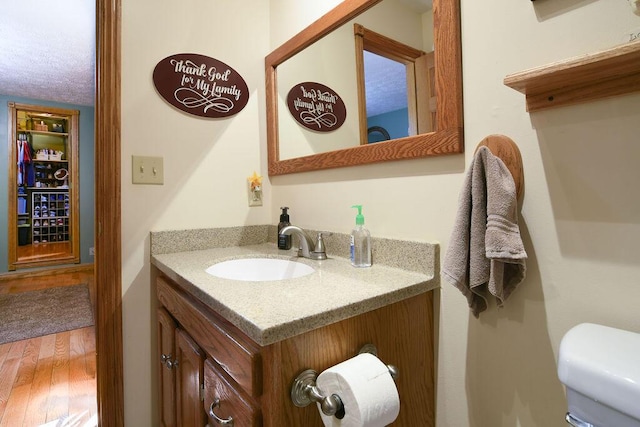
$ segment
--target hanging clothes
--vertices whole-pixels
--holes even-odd
[[[30,186],[35,186],[35,173],[32,161],[32,150],[26,135],[20,134],[17,141],[16,139],[17,151],[17,186],[25,185]]]
[[[24,163],[25,163],[26,185],[29,187],[35,187],[35,166],[33,162],[33,157],[34,151],[28,139],[25,139],[26,146],[24,152],[25,152]]]
[[[22,135],[19,135],[19,139],[16,141],[17,145],[17,182],[18,186],[23,185],[24,181],[24,146],[22,138]]]

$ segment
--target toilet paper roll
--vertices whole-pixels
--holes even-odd
[[[325,415],[317,405],[325,427],[382,427],[390,424],[398,417],[400,406],[398,391],[386,365],[375,356],[368,353],[362,353],[355,357],[329,368],[321,373],[315,383],[325,397],[335,393],[340,397],[344,406],[345,415],[342,419]]]

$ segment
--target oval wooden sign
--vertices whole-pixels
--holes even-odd
[[[204,55],[189,53],[182,53],[170,56],[160,61],[156,66],[153,73],[154,84],[159,94],[168,102],[180,110],[193,115],[210,118],[220,118],[227,117],[237,114],[248,104],[249,94],[248,86],[244,80],[233,68],[218,60]]]
[[[296,85],[290,90],[287,96],[287,104],[290,112],[297,122],[308,129],[321,132],[329,132],[338,129],[346,121],[346,107],[340,96],[330,88],[322,84],[313,82],[304,82]]]

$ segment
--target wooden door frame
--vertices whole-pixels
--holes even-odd
[[[124,423],[123,374],[121,244],[121,198],[120,123],[121,19],[121,0],[96,0],[96,72],[95,133],[95,249],[96,319],[97,386],[98,422],[100,427],[122,427]]]

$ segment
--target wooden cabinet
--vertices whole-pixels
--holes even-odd
[[[202,402],[204,398],[204,353],[190,336],[183,330],[179,328],[177,324],[165,310],[161,308],[158,312],[158,344],[160,355],[159,376],[161,425],[165,427],[176,427],[206,426],[205,414],[202,408]]]
[[[355,356],[365,343],[375,344],[380,359],[399,368],[399,375],[396,381],[401,403],[400,415],[393,426],[435,426],[434,410],[433,333],[432,291],[265,346],[260,346],[188,292],[158,272],[157,295],[161,308],[158,315],[159,355],[171,351],[169,328],[174,324],[178,331],[176,338],[184,335],[193,341],[187,341],[187,348],[201,349],[204,361],[204,401],[200,403],[200,410],[212,426],[233,422],[233,426],[298,427],[323,427],[322,422],[315,404],[302,408],[295,407],[290,397],[290,387],[295,377],[305,369],[310,368],[320,372],[329,367]],[[167,418],[170,393],[165,393],[166,385],[172,380],[161,369],[160,385],[163,396],[162,419]],[[176,388],[175,402],[185,402],[185,389]],[[195,361],[189,361],[189,371],[195,372]],[[188,385],[189,392],[195,389]],[[194,425],[201,425],[197,420]]]
[[[184,330],[176,329],[176,361],[174,362],[176,371],[176,389],[177,425],[185,427],[198,426],[203,426],[206,424],[202,403],[204,399],[204,355],[202,351],[189,335]]]
[[[16,205],[9,203],[8,216],[9,229],[8,238],[8,270],[60,264],[80,263],[78,167],[78,141],[79,111],[52,107],[21,104],[9,102],[10,124],[9,156],[12,160],[8,169],[8,196],[10,201],[16,201]]]
[[[158,376],[160,396],[160,425],[163,427],[176,427],[176,398],[175,394],[176,382],[176,375],[172,365],[176,355],[175,344],[175,335],[177,327],[176,323],[164,309],[161,308],[157,310],[157,322],[158,348],[160,355],[160,362],[158,372]]]
[[[245,396],[245,394],[242,390],[238,390],[235,382],[216,364],[208,359],[205,363],[204,400],[204,408],[210,420],[212,425],[223,425],[232,423],[236,426],[258,426],[262,425],[260,409],[254,400]]]

